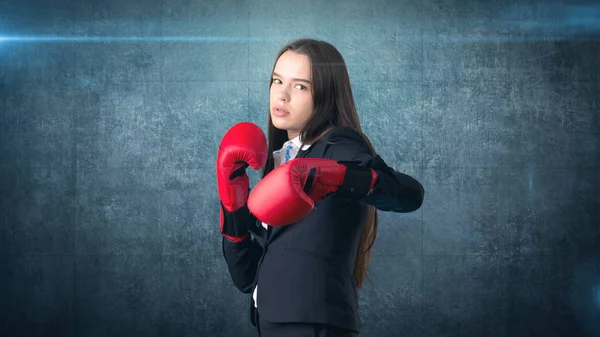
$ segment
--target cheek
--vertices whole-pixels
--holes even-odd
[[[269,91],[269,97],[271,101],[273,101],[275,97],[275,91],[271,88]]]
[[[303,105],[304,107],[303,112],[303,116],[305,120],[307,120],[311,117],[314,107],[312,99],[313,98],[309,96],[304,102]]]

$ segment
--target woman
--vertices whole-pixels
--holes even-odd
[[[221,202],[221,232],[223,236],[223,253],[234,284],[242,293],[251,293],[251,320],[261,336],[357,336],[359,331],[357,292],[366,274],[372,246],[377,234],[377,209],[396,212],[412,212],[420,207],[424,193],[422,185],[407,175],[394,171],[378,156],[367,138],[361,131],[345,63],[339,52],[329,43],[312,39],[299,39],[284,46],[277,55],[271,78],[268,141],[259,128],[250,123],[240,123],[230,129],[222,140],[217,159],[217,177]],[[263,168],[263,178],[250,194],[245,168],[249,166],[258,169]]]

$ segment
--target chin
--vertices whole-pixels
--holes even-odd
[[[279,121],[277,117],[273,117],[275,118],[272,118],[272,123],[275,128],[282,130],[288,130],[289,127],[288,127],[287,123]]]

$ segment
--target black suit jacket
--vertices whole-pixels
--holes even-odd
[[[232,279],[237,288],[244,293],[252,293],[258,283],[257,301],[261,319],[271,322],[300,322],[329,324],[348,330],[359,331],[358,301],[357,290],[352,275],[357,249],[367,213],[367,204],[334,197],[315,202],[315,207],[308,216],[297,222],[286,226],[264,228],[255,218],[247,225],[252,235],[238,244],[223,239],[223,253]],[[300,151],[295,158],[325,158],[340,161],[358,161],[360,165],[366,165],[374,157],[360,135],[350,128],[338,127],[329,132],[324,138],[305,151]],[[254,301],[250,295],[251,320],[254,325]],[[405,212],[414,210],[406,207]]]

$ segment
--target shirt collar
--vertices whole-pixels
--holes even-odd
[[[300,148],[302,144],[301,143],[299,134],[298,136],[291,140],[296,147],[299,148]],[[307,150],[311,145],[310,144],[306,144],[300,149],[303,151]]]

